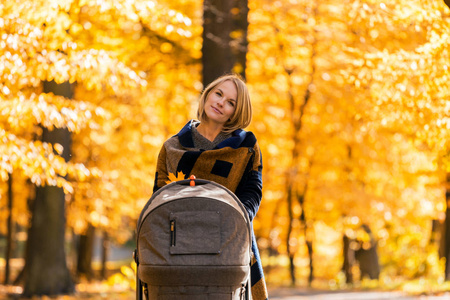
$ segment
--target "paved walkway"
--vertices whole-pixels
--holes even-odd
[[[328,291],[322,291],[306,289],[298,289],[281,288],[269,290],[270,300],[277,300],[281,299],[286,300],[420,300],[439,300],[450,299],[450,293],[446,293],[445,295],[433,296],[412,296],[399,292],[354,291],[355,292],[339,291],[334,292]]]

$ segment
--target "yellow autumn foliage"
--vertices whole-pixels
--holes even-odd
[[[294,254],[299,278],[307,278],[308,260],[306,241],[313,241],[315,276],[337,285],[342,283],[342,238],[344,234],[367,247],[371,237],[360,225],[368,225],[377,241],[384,278],[403,276],[408,278],[441,276],[442,264],[431,241],[431,221],[445,219],[445,180],[450,168],[450,120],[448,47],[450,40],[449,10],[442,1],[320,0],[250,0],[246,77],[253,102],[254,118],[250,129],[257,135],[263,155],[263,202],[254,223],[269,282],[288,279],[287,255]],[[25,0],[1,2],[0,8],[0,232],[5,233],[7,182],[12,173],[14,197],[13,217],[16,222],[26,226],[28,219],[27,199],[33,195],[32,184],[62,186],[67,193],[67,224],[77,234],[83,233],[90,224],[107,232],[119,244],[132,239],[139,213],[152,193],[157,155],[163,142],[195,115],[198,96],[201,91],[202,2],[192,0],[160,1]],[[61,158],[62,145],[39,142],[43,129],[66,128],[72,133],[72,157],[68,163]],[[71,82],[74,94],[70,99],[43,92],[42,81]],[[132,272],[124,268],[121,274],[109,279],[112,285],[120,283]],[[184,174],[173,174],[172,181],[184,178]],[[231,32],[234,37],[242,36],[242,31]]]

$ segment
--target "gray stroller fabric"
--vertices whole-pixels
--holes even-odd
[[[137,234],[138,278],[143,284],[148,298],[169,300],[182,299],[244,299],[250,296],[245,290],[250,274],[251,242],[251,224],[245,209],[237,197],[225,187],[211,181],[196,180],[196,186],[189,186],[189,180],[172,183],[162,188],[155,193],[144,208],[138,221]]]

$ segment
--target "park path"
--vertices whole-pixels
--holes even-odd
[[[388,292],[366,291],[337,291],[335,292],[304,289],[277,288],[269,290],[270,300],[343,300],[439,300],[450,299],[450,292],[443,295],[429,296],[414,296],[399,292]]]

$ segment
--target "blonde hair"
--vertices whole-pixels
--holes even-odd
[[[200,97],[199,102],[197,113],[197,117],[200,121],[204,121],[207,117],[204,109],[206,101],[211,91],[213,91],[217,86],[226,81],[230,81],[234,83],[236,87],[237,91],[236,107],[235,111],[231,117],[224,125],[222,132],[226,133],[230,133],[238,129],[242,129],[247,127],[250,123],[252,118],[252,107],[248,90],[246,85],[242,77],[236,74],[230,74],[219,77],[208,85],[204,90]]]

